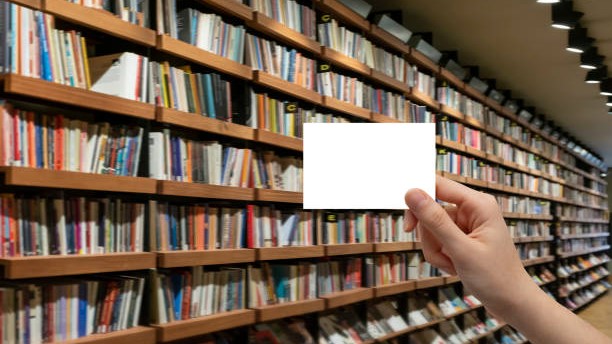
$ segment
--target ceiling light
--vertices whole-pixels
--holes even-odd
[[[612,107],[612,96],[608,96],[606,104],[606,106],[608,106]]]
[[[600,84],[600,94],[606,96],[612,96],[612,78],[605,78]]]
[[[608,67],[604,66],[602,67],[588,71],[585,79],[585,83],[594,84],[602,82],[600,81],[607,78],[607,68]]]
[[[587,50],[591,46],[594,41],[594,39],[587,36],[587,31],[585,28],[577,27],[569,31],[568,36],[568,44],[566,48],[567,51],[578,53],[582,53]]]
[[[577,25],[579,19],[583,16],[583,12],[578,12],[573,10],[572,1],[564,1],[556,3],[551,6],[552,16],[552,27],[569,30]]]
[[[557,3],[561,0],[537,0],[537,3]]]
[[[604,56],[597,54],[597,48],[592,47],[581,54],[581,58],[580,67],[587,69],[595,69],[603,66]]]

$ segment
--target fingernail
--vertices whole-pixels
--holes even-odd
[[[424,202],[426,201],[428,196],[421,190],[419,189],[412,189],[407,192],[405,199],[406,203],[410,209],[414,210],[418,210],[419,206]]]

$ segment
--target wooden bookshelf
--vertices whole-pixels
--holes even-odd
[[[102,334],[94,334],[76,339],[61,342],[65,344],[131,344],[135,343],[150,344],[156,343],[156,332],[154,328],[142,326],[138,326],[129,329],[118,331]]]
[[[477,187],[484,188],[488,187],[489,184],[486,182],[482,180],[469,177],[465,177],[466,183],[472,186]]]
[[[409,281],[404,281],[385,285],[373,287],[374,291],[374,297],[378,298],[379,297],[387,296],[392,295],[403,293],[415,290],[416,286],[415,280],[407,280]]]
[[[315,91],[307,89],[297,84],[289,82],[268,73],[258,70],[253,70],[253,81],[257,84],[264,86],[295,98],[309,102],[316,105],[320,104],[322,101],[321,95]]]
[[[397,119],[389,117],[389,116],[382,114],[376,113],[372,113],[372,121],[378,123],[403,123],[403,122]]]
[[[443,146],[443,147],[447,148],[463,153],[465,152],[465,145],[462,144],[451,140],[440,137],[439,141],[439,145]],[[438,137],[435,138],[438,139]]]
[[[588,218],[570,217],[560,216],[558,221],[567,222],[572,222],[589,223],[593,223],[606,224],[610,221],[606,219]]]
[[[324,247],[319,245],[315,245],[311,246],[280,247],[256,248],[256,259],[260,261],[292,259],[316,258],[324,256]]]
[[[484,103],[486,98],[487,98],[484,94],[474,88],[468,84],[465,84],[463,88],[462,92],[475,100],[481,103]]]
[[[390,252],[404,251],[409,250],[415,250],[415,242],[382,242],[380,243],[373,243],[373,252],[377,253]]]
[[[311,299],[313,300],[308,300],[289,302],[254,308],[257,322],[264,322],[299,315],[323,311],[325,308],[325,300],[321,299]]]
[[[41,0],[12,0],[13,3],[23,6],[37,10],[40,10],[41,8]]]
[[[489,330],[488,330],[484,333],[478,335],[470,339],[469,343],[475,343],[475,344],[479,343],[480,339],[484,338],[500,330],[507,325],[505,324],[501,324],[497,326]]]
[[[407,84],[400,81],[379,71],[372,69],[371,72],[371,77],[380,83],[388,87],[393,88],[397,92],[406,93],[410,93],[410,88]]]
[[[590,238],[603,237],[610,236],[610,233],[606,232],[602,233],[594,233],[580,234],[564,235],[560,235],[559,238],[563,240],[581,238]]]
[[[537,258],[525,260],[522,261],[524,267],[525,266],[526,267],[541,264],[546,263],[554,261],[555,257],[551,255],[549,256],[539,257]]]
[[[215,249],[217,250],[169,251],[159,251],[155,252],[157,259],[157,267],[162,268],[169,268],[191,266],[211,265],[232,264],[255,262],[255,249]]]
[[[131,193],[155,194],[156,186],[156,181],[148,178],[138,177],[130,177],[67,171],[61,171],[24,167],[0,167],[0,172],[3,176],[4,185],[11,186],[22,186],[52,188],[97,191]]]
[[[321,45],[317,41],[286,26],[260,12],[255,11],[253,14],[253,19],[247,23],[247,25],[257,31],[268,35],[278,41],[291,46],[308,52],[317,55],[321,54]]]
[[[374,244],[370,243],[352,243],[348,244],[328,244],[324,245],[325,256],[335,256],[344,255],[359,254],[372,253]]]
[[[248,21],[253,19],[253,10],[248,6],[239,2],[234,1],[220,0],[196,0],[211,7],[223,13],[243,20]]]
[[[360,16],[355,12],[336,0],[316,0],[314,2],[315,8],[319,9],[330,14],[335,18],[342,23],[347,23],[351,26],[353,26],[363,31],[368,31],[370,27],[370,23],[364,18]]]
[[[5,74],[0,76],[0,82],[2,85],[2,91],[9,94],[19,95],[43,101],[48,101],[93,110],[101,111],[123,115],[144,119],[154,119],[155,113],[155,108],[153,105],[96,92],[69,86],[59,84],[39,79],[13,74]]]
[[[238,327],[251,325],[255,323],[255,311],[250,309],[242,309],[233,311],[220,313],[192,319],[172,322],[164,324],[150,325],[157,330],[157,342],[169,342],[228,329]]]
[[[369,34],[374,40],[379,42],[394,50],[401,55],[405,55],[410,53],[410,47],[399,39],[380,27],[375,24],[371,24]]]
[[[565,252],[558,255],[562,258],[566,258],[580,255],[584,255],[597,252],[608,250],[610,249],[610,245],[603,245],[603,246],[585,250],[569,252]]]
[[[2,265],[3,277],[9,279],[15,279],[62,276],[99,273],[150,269],[156,267],[155,254],[148,252],[132,252],[128,253],[117,253],[82,255],[63,255],[37,256],[6,258],[0,258],[0,267]]]
[[[328,47],[322,45],[321,50],[321,58],[324,60],[329,62],[333,65],[338,66],[351,71],[362,75],[367,77],[371,76],[371,69],[370,67],[354,58],[347,56],[342,53]]]
[[[486,127],[486,125],[479,120],[471,116],[467,115],[465,115],[464,120],[464,122],[470,126],[471,126],[482,131],[484,131]]]
[[[449,284],[456,283],[461,281],[459,277],[460,276],[455,275],[453,276],[444,276],[444,284]]]
[[[279,134],[271,132],[265,129],[255,129],[255,140],[259,142],[264,143],[275,146],[290,149],[299,152],[303,152],[303,139]]]
[[[440,111],[441,113],[450,117],[458,120],[463,121],[465,117],[465,115],[458,110],[444,104],[440,104]]]
[[[231,200],[254,201],[255,199],[255,189],[205,184],[173,181],[165,181],[159,180],[157,187],[158,194],[171,196],[194,197],[200,198],[223,199]]]
[[[522,243],[537,242],[550,241],[554,240],[554,237],[552,236],[528,236],[530,237],[526,237],[514,238],[519,240],[518,242]]]
[[[416,289],[425,289],[440,286],[444,284],[445,284],[445,277],[441,276],[437,277],[433,277],[421,279],[417,279],[416,282]]]
[[[258,201],[276,202],[287,203],[292,203],[301,204],[303,201],[303,193],[301,192],[284,191],[280,190],[259,189],[255,189],[255,200]]]
[[[352,304],[371,299],[374,295],[374,291],[373,288],[355,288],[357,289],[347,290],[335,293],[324,295],[319,298],[325,299],[325,309],[331,309],[347,305]]]
[[[340,100],[333,97],[327,96],[323,96],[322,101],[322,105],[327,108],[333,110],[338,111],[351,116],[363,119],[371,120],[371,114],[370,110],[363,108],[357,106]]]
[[[480,305],[479,306],[471,307],[457,311],[451,314],[445,316],[446,319],[449,320],[455,317],[468,313],[472,311],[477,310],[484,307],[485,306]]]
[[[384,336],[377,338],[376,339],[376,343],[388,343],[387,341],[397,337],[411,333],[419,329],[418,327],[412,326],[408,326],[408,327],[404,329],[399,331],[395,331]]]
[[[407,55],[408,60],[422,67],[436,75],[440,74],[441,68],[427,57],[416,49],[411,47],[409,56]]]
[[[229,59],[204,50],[185,42],[172,38],[167,35],[157,35],[157,50],[188,60],[193,63],[202,65],[223,73],[228,74],[241,79],[252,80],[252,69],[248,66],[239,63]],[[231,2],[223,1],[228,4]]]
[[[255,140],[255,130],[251,128],[241,125],[203,116],[199,114],[189,113],[167,108],[157,107],[156,112],[156,119],[158,122],[201,131],[245,140]]]
[[[432,110],[437,111],[440,109],[440,105],[435,99],[424,93],[423,93],[416,88],[415,87],[411,87],[410,92],[407,96],[408,98],[421,104],[430,107]]]
[[[422,250],[423,248],[422,242],[418,241],[416,242],[414,242],[414,249],[417,250]]]
[[[485,159],[487,153],[479,149],[474,148],[469,146],[465,146],[465,150],[467,154],[475,156],[482,159]]]
[[[440,71],[438,77],[440,77],[445,80],[453,87],[457,90],[459,91],[459,90],[463,91],[464,89],[465,83],[456,76],[451,72],[448,70],[444,68],[440,68]]]
[[[156,43],[156,34],[153,30],[136,25],[123,20],[109,12],[71,3],[65,0],[42,0],[43,11],[70,22],[123,39],[148,47],[154,47]]]

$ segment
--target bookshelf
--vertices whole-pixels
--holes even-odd
[[[576,163],[567,162],[510,135],[481,120],[439,101],[435,97],[330,48],[238,2],[222,0],[199,0],[204,6],[245,25],[252,32],[293,48],[376,87],[393,93],[442,116],[545,160],[582,179],[581,183],[497,155],[441,136],[436,137],[436,146],[518,173],[523,173],[547,183],[557,183],[577,196],[555,196],[547,193],[439,170],[440,175],[487,192],[534,199],[607,212],[606,195],[597,185],[605,185],[605,181],[596,175],[596,167],[549,135],[465,83],[448,71],[335,0],[313,0],[313,7],[320,13],[327,13],[381,47],[440,80],[445,80],[459,92],[484,105],[497,114],[537,134],[543,140],[576,159]],[[423,246],[418,241],[384,242],[367,242],[348,244],[176,251],[158,251],[58,256],[0,257],[3,279],[18,281],[31,278],[53,279],[63,276],[91,275],[160,269],[221,266],[231,268],[271,261],[303,261],[316,262],[324,259],[421,250]],[[220,56],[154,30],[129,23],[102,11],[59,0],[12,0],[11,2],[40,10],[66,22],[65,25],[90,30],[136,46],[151,57],[168,56],[201,71],[214,71],[232,80],[237,87],[254,86],[317,110],[345,116],[355,121],[400,122],[392,117],[321,94],[244,64]],[[302,138],[285,136],[262,129],[156,105],[63,85],[16,74],[0,75],[1,92],[4,97],[28,101],[40,106],[61,107],[112,115],[122,120],[144,121],[147,129],[162,127],[234,144],[301,154],[303,146]],[[145,202],[150,199],[188,203],[201,201],[241,207],[246,203],[271,204],[280,208],[299,207],[303,200],[302,192],[193,183],[146,178],[148,168],[141,168],[139,177],[132,177],[8,166],[0,166],[3,186],[10,190],[17,188],[100,196],[110,193]],[[116,332],[89,335],[66,343],[137,343],[171,342],[288,317],[306,315],[315,317],[325,311],[385,297],[404,298],[406,293],[460,285],[458,276],[435,276],[366,288],[362,287],[324,295],[314,299],[225,312],[189,319],[156,324],[142,320],[138,326]],[[509,211],[503,213],[506,219],[584,224],[608,224],[607,217],[566,216]],[[609,251],[609,245],[563,252],[522,261],[526,267],[563,262]],[[544,243],[562,240],[607,238],[609,232],[516,237],[516,244]],[[377,338],[374,342],[382,342],[428,328],[435,328],[443,319]],[[482,308],[477,306],[445,317],[449,319]],[[472,343],[506,326],[501,325],[474,339]],[[576,293],[599,282],[602,277],[571,292]],[[578,310],[595,300],[599,295],[571,309]],[[155,296],[145,291],[145,300],[151,301]],[[597,267],[602,263],[574,273],[576,275]],[[146,235],[155,235],[149,223]],[[579,197],[589,198],[589,202],[582,202]],[[557,286],[558,280],[545,283]]]

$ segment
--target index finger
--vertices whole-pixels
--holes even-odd
[[[475,200],[478,197],[482,195],[482,193],[456,182],[437,175],[436,178],[436,198],[440,200],[458,205],[465,204],[466,202]]]

